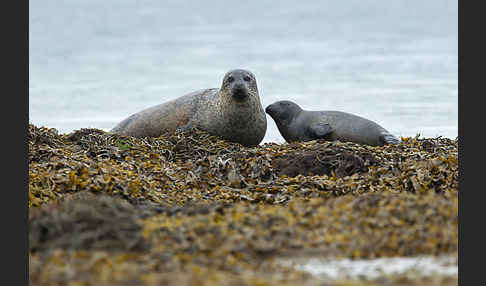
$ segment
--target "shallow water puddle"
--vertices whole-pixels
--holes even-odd
[[[433,257],[435,256],[420,256],[418,257],[400,257],[356,260],[346,259],[320,258],[303,258],[283,259],[279,261],[284,265],[294,267],[297,269],[306,271],[321,278],[331,279],[354,278],[360,278],[373,279],[381,277],[385,275],[394,275],[412,272],[416,275],[421,276],[437,275],[450,276],[458,276],[458,265],[455,257],[451,256]]]

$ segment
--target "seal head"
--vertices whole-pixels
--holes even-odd
[[[287,127],[303,110],[296,103],[289,101],[286,100],[282,101],[278,101],[268,106],[264,111],[271,116],[277,124],[279,126],[283,126]]]
[[[225,75],[218,93],[218,99],[214,101],[213,105],[218,106],[213,109],[214,115],[213,123],[202,128],[225,139],[235,141],[247,146],[256,146],[262,141],[266,131],[266,117],[262,106],[260,100],[257,84],[254,74],[247,70],[241,69],[237,69],[227,72]]]
[[[251,72],[245,70],[238,69],[227,72],[223,79],[221,90],[224,90],[226,94],[231,94],[232,99],[237,102],[241,103],[247,100],[252,95],[258,94],[258,91],[256,82],[255,77]]]
[[[293,132],[293,126],[296,119],[301,113],[303,109],[292,101],[284,100],[282,101],[278,101],[266,107],[265,112],[270,115],[275,122],[279,131],[284,138],[287,142],[298,141],[300,140],[294,135],[297,132]]]

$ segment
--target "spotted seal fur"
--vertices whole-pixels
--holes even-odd
[[[266,116],[261,104],[255,76],[249,71],[241,69],[235,69],[226,73],[224,77],[220,88],[212,88],[195,91],[170,101],[143,110],[128,117],[113,128],[110,132],[126,136],[141,137],[157,137],[166,132],[173,132],[178,129],[184,131],[194,128],[198,128],[228,141],[239,143],[245,146],[256,146],[263,140],[267,126]]]

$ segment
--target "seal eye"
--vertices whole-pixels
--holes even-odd
[[[245,75],[243,79],[245,80],[243,81],[250,82],[251,81],[251,77],[247,75],[246,76]]]
[[[234,77],[233,76],[229,76],[227,79],[228,82],[230,83],[234,81]]]

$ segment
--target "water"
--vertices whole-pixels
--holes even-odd
[[[281,259],[280,263],[286,266],[292,266],[297,269],[306,271],[318,277],[325,279],[326,281],[344,279],[355,279],[360,278],[373,279],[393,275],[400,275],[406,273],[415,273],[416,276],[430,276],[434,275],[458,277],[458,268],[457,259],[453,256],[420,256],[416,257],[389,257],[373,259],[359,259],[355,260],[347,259],[319,258],[285,259]]]
[[[293,100],[307,110],[339,110],[354,113],[375,121],[397,136],[456,137],[458,133],[458,58],[457,1],[439,0],[296,1],[249,1],[236,3],[224,1],[194,1],[116,0],[94,1],[31,0],[29,10],[29,121],[39,126],[53,127],[64,133],[78,129],[92,127],[108,131],[122,119],[144,108],[161,103],[198,89],[220,86],[224,72],[234,68],[247,68],[256,75],[263,107],[283,99]],[[268,115],[268,127],[264,142],[283,142],[274,122]]]

